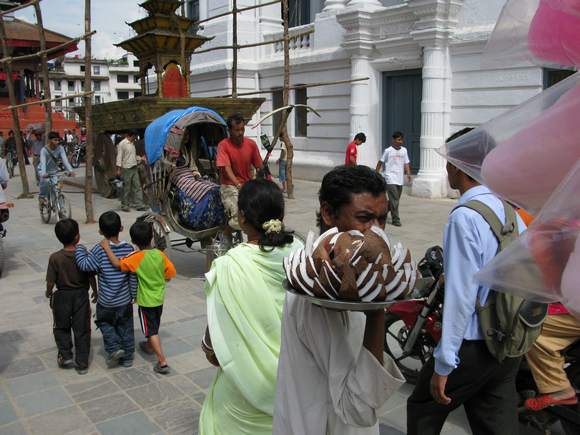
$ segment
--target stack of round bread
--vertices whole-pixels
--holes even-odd
[[[297,292],[325,299],[369,302],[374,301],[389,301],[407,296],[413,289],[418,275],[416,265],[412,260],[409,250],[398,243],[392,247],[384,231],[377,227],[372,227],[364,233],[357,231],[340,232],[335,228],[329,230],[314,241],[314,234],[310,231],[304,248],[296,251],[284,260],[284,267],[289,283]]]

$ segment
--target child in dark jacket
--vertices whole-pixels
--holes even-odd
[[[91,335],[90,330],[90,305],[88,293],[90,286],[93,290],[92,299],[96,300],[96,284],[93,276],[78,269],[74,258],[75,248],[80,239],[78,223],[71,219],[65,219],[58,222],[55,226],[55,235],[63,245],[62,249],[50,255],[46,277],[47,288],[45,295],[50,299],[50,303],[53,313],[53,331],[58,351],[57,362],[60,368],[70,368],[74,366],[79,374],[86,374],[88,371]],[[71,335],[71,329],[74,336],[75,358],[73,362],[73,341]]]

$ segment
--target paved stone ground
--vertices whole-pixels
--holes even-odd
[[[205,259],[201,254],[171,248],[169,254],[177,268],[178,276],[168,284],[161,331],[162,343],[172,369],[169,376],[156,375],[152,370],[153,359],[137,352],[134,367],[106,369],[101,333],[93,330],[91,366],[88,375],[80,376],[73,370],[60,370],[56,363],[56,350],[51,329],[51,313],[44,295],[44,280],[48,254],[60,248],[53,234],[53,224],[42,224],[35,199],[15,201],[16,207],[11,213],[5,247],[8,256],[4,276],[0,281],[0,434],[14,434],[104,434],[197,434],[197,422],[202,403],[215,371],[204,358],[199,345],[206,323],[203,277]],[[389,234],[406,243],[418,258],[432,244],[440,244],[443,226],[453,201],[433,201],[404,197],[401,204],[402,228],[387,226]],[[317,183],[298,182],[296,187],[297,199],[288,201],[287,224],[304,234],[314,226],[316,203]],[[406,386],[387,404],[388,411],[381,420],[381,434],[400,434],[405,432],[405,401],[412,388]],[[66,187],[73,206],[73,215],[81,225],[82,242],[91,245],[99,240],[97,225],[85,225],[82,197],[78,188]],[[467,426],[462,412],[456,412],[448,421],[444,434],[465,434]],[[96,216],[107,210],[118,208],[118,202],[95,196]],[[121,236],[128,239],[128,229],[138,213],[121,213],[126,229]],[[14,178],[7,192],[12,198],[19,193],[19,179]],[[136,330],[136,340],[142,339],[141,332]]]

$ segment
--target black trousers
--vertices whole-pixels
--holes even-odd
[[[399,201],[403,190],[403,186],[394,184],[387,184],[388,207],[388,211],[391,213],[392,223],[400,222],[399,211]]]
[[[433,357],[423,368],[414,390],[407,402],[407,435],[421,435],[440,434],[444,423],[449,413],[462,405],[464,406],[473,435],[518,435],[517,397],[515,377],[519,368],[521,358],[505,359],[501,364],[494,359],[487,349],[485,342],[481,341],[464,341],[459,352],[460,364],[449,376],[446,386],[445,394],[453,400],[448,406],[435,402],[430,393],[430,381],[434,371],[434,361]]]
[[[71,329],[74,336],[75,361],[78,368],[87,368],[89,359],[91,334],[90,325],[91,313],[88,290],[58,290],[53,295],[51,301],[51,307],[53,311],[53,331],[59,354],[65,359],[72,359],[73,355],[73,342],[71,334]]]

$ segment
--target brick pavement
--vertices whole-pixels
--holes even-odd
[[[203,287],[204,257],[200,254],[171,248],[169,255],[176,264],[178,275],[168,286],[161,330],[162,343],[172,370],[167,377],[152,372],[152,358],[137,352],[133,368],[106,369],[101,333],[93,330],[91,366],[88,375],[80,376],[73,370],[60,370],[56,363],[56,351],[51,329],[51,313],[44,295],[44,278],[48,255],[60,247],[53,234],[53,226],[41,223],[35,199],[15,201],[16,207],[11,213],[5,247],[8,254],[5,276],[0,281],[0,434],[14,434],[104,434],[196,434],[198,417],[204,398],[215,371],[205,359],[198,345],[206,323]],[[404,197],[401,204],[402,228],[387,226],[388,233],[406,243],[415,255],[421,255],[428,246],[440,242],[444,222],[453,202],[447,200],[435,201]],[[318,184],[309,182],[296,182],[297,199],[287,202],[287,224],[304,234],[313,227]],[[411,390],[407,385],[389,401],[381,427],[381,434],[400,434],[405,432],[405,400]],[[97,225],[85,225],[80,190],[70,186],[66,188],[73,205],[73,216],[80,222],[82,242],[91,245],[100,239]],[[463,413],[455,413],[447,424],[444,434],[467,434]],[[95,196],[96,216],[109,209],[117,208],[119,202]],[[126,229],[121,236],[128,238],[128,229],[138,213],[121,213]],[[13,178],[7,193],[13,197],[19,192],[19,178]],[[141,339],[141,332],[136,330],[136,340]]]

